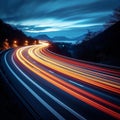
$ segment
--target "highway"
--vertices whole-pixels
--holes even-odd
[[[5,75],[8,79],[9,84],[13,87],[16,92],[21,98],[26,106],[33,115],[36,120],[42,119],[49,120],[57,120],[55,119],[64,120],[111,120],[120,119],[120,70],[98,65],[93,63],[82,61],[77,60],[56,54],[48,50],[49,44],[50,43],[44,42],[38,45],[35,45],[20,47],[15,50],[8,50],[2,57],[3,70],[5,71]]]

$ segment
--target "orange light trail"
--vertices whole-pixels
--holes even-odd
[[[40,52],[44,55],[48,57],[50,57],[48,58],[54,61],[56,60],[57,62],[61,62],[61,60],[63,65],[63,61],[66,65],[67,63],[69,66],[69,68],[71,64],[74,68],[72,69],[75,69],[79,71],[81,70],[82,72],[85,68],[86,72],[85,70],[86,73],[88,71],[92,73],[93,72],[94,75],[96,72],[94,71],[95,72],[89,70],[88,69],[90,65],[86,66],[87,62],[84,66],[84,63],[80,63],[80,60],[79,62],[74,60],[73,62],[72,58],[67,58],[69,57],[63,58],[65,57],[54,53],[50,51],[46,48],[38,51]],[[116,71],[108,70],[107,68],[107,73],[108,71],[112,74],[113,73],[117,73],[115,74],[119,76],[120,72],[120,71]],[[109,76],[113,79],[116,79],[120,81],[120,78],[114,76],[110,76],[111,75],[104,74],[104,76],[109,77]],[[106,69],[105,68],[101,68],[101,70],[99,70],[103,73],[99,73],[97,72],[97,75],[102,75],[105,70],[106,72]],[[91,69],[93,67],[94,69],[92,70],[96,70],[100,67],[98,66],[94,66],[92,64]],[[75,64],[76,62],[77,64],[78,65]]]
[[[71,65],[72,64],[72,60],[71,63],[71,64],[61,60],[61,59],[59,61],[58,57],[57,59],[55,55],[52,56],[52,59],[50,55],[49,57],[49,53],[45,50],[47,49],[43,49],[42,48],[41,53],[46,56],[43,56],[47,58],[45,59],[50,59],[49,62],[50,60],[54,61],[55,64],[58,63],[73,69],[73,71],[74,71],[81,74],[79,71],[82,71],[82,74],[85,74],[87,76],[88,76],[87,74],[90,74],[89,76],[90,77],[94,76],[92,77],[95,77],[96,74],[96,76],[104,76],[103,75],[108,78],[111,78],[109,79],[110,80],[104,79],[103,78],[101,79],[110,83],[115,84],[119,86],[120,86],[120,83],[117,82],[120,81],[120,78],[113,76],[108,75],[101,73],[97,73],[99,72],[92,71],[82,68],[81,68],[78,66],[72,66],[75,64]],[[35,54],[38,56],[39,53]],[[114,78],[116,80],[114,81],[113,81]],[[39,51],[40,52],[38,49],[37,53]],[[111,79],[113,80],[111,81],[110,79]],[[98,79],[97,77],[95,78]],[[61,58],[63,57],[59,57]],[[84,73],[88,73],[86,74]],[[94,74],[93,76],[92,74]],[[90,76],[90,75],[92,75],[92,76]]]
[[[82,72],[82,75],[81,72],[74,70],[76,69],[72,69],[69,67],[64,66],[66,65],[58,64],[52,61],[52,64],[50,63],[51,61],[47,56],[47,59],[45,55],[44,57],[41,53],[39,56],[44,59],[41,59],[34,54],[37,54],[36,50],[35,53],[33,53],[34,47],[30,49],[29,48],[28,52],[30,56],[38,62],[43,64],[44,65],[48,67],[49,65],[49,68],[53,69],[54,67],[54,71],[55,70],[62,73],[63,74],[65,74],[69,76],[77,79],[81,81],[83,81],[96,86],[99,87],[103,88],[109,91],[115,92],[120,94],[120,85],[117,81],[114,85],[113,82],[113,81],[108,80],[104,81],[102,81],[106,79],[97,78],[99,77],[96,78],[95,76],[91,75],[88,76],[87,74]],[[39,47],[37,50],[38,52]],[[91,77],[92,79],[89,78]]]
[[[115,111],[108,108],[106,106],[109,106],[114,108],[120,110],[120,107],[99,97],[92,94],[67,82],[53,75],[48,72],[47,72],[39,67],[38,67],[32,63],[27,60],[22,54],[26,47],[22,48],[19,48],[16,52],[17,59],[25,66],[30,70],[41,77],[54,85],[64,91],[78,99],[100,110],[118,119],[120,119],[120,114],[116,112]],[[115,92],[120,89],[115,86],[117,85],[105,84],[106,85],[102,84],[105,82],[100,83],[100,82],[96,80],[97,81],[90,80],[82,77],[72,71],[72,72],[67,69],[68,70],[58,67],[58,68],[56,66],[50,65],[50,63],[45,62],[36,56],[34,52],[33,53],[34,49],[38,49],[37,47],[42,50],[48,46],[47,44],[43,44],[38,46],[38,45],[28,48],[28,52],[30,56],[31,57],[35,60],[40,62],[42,64],[50,67],[51,68],[57,68],[56,70],[61,71],[65,73],[69,72],[68,73],[69,77],[72,73],[72,77],[78,79],[79,76],[81,81],[81,78],[84,82],[88,82],[90,84],[98,86],[98,85],[103,87],[107,87],[106,90],[113,89],[110,91],[116,91],[114,92],[119,93],[120,91],[119,92]],[[100,104],[103,103],[107,105],[105,106]],[[41,53],[40,56],[42,55]],[[99,102],[101,103],[97,103]],[[76,76],[78,77],[75,77]]]
[[[93,69],[94,71],[94,69],[102,72],[114,74],[112,75],[118,75],[119,77],[120,71],[118,70],[114,71],[111,69],[103,68],[95,64],[89,62],[76,60],[76,59],[71,58],[56,54],[55,53],[50,51],[46,48],[44,49],[43,50],[45,54],[46,52],[47,56],[60,60],[65,62],[71,64],[82,67],[87,68]]]

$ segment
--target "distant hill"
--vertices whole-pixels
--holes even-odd
[[[71,57],[82,60],[94,62],[99,63],[111,65],[116,66],[120,66],[120,33],[120,21],[118,22],[112,26],[101,32],[97,32],[96,36],[88,40],[84,40],[85,36],[84,35],[74,39],[78,40],[75,44],[59,43],[55,43],[54,45],[57,50],[58,48],[57,53]],[[50,49],[52,50],[56,52],[55,49]]]
[[[44,34],[36,36],[33,38],[40,40],[46,40],[51,41],[51,38]]]
[[[99,62],[107,64],[118,65],[120,65],[120,52],[119,54],[120,50],[120,21],[118,22],[112,26],[96,36],[90,40],[89,41],[85,41],[78,45],[77,47],[78,53],[78,57],[79,59],[83,59],[85,60]]]
[[[75,42],[80,41],[78,43],[83,40],[83,38],[86,36],[84,35],[77,37],[73,38],[69,38],[64,36],[59,36],[51,37],[51,38],[48,36],[44,34],[41,35],[36,36],[33,38],[41,40],[47,40],[53,42],[60,42],[64,43],[62,42],[67,43],[77,43]]]
[[[54,42],[61,42],[66,41],[70,41],[70,39],[66,37],[62,36],[56,36],[52,38],[51,38],[45,34],[41,34],[41,35],[36,36],[33,38],[41,40],[46,40]]]
[[[71,39],[64,36],[56,36],[52,38],[54,41],[66,41],[71,40]]]
[[[12,45],[13,41],[16,40],[17,40],[19,45],[23,45],[24,41],[27,40],[32,41],[33,39],[29,37],[26,36],[22,31],[17,29],[17,28],[11,26],[11,25],[4,23],[0,18],[0,48],[2,48],[3,42],[6,40],[4,39],[8,39],[10,45]]]
[[[64,36],[56,36],[52,38],[52,41],[55,42],[59,42],[70,43],[74,42],[74,40]]]

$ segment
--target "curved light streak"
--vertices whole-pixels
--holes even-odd
[[[104,81],[105,79],[98,78],[98,77],[96,78],[95,76],[91,75],[88,76],[86,73],[77,71],[74,69],[70,69],[72,68],[67,67],[64,65],[56,63],[50,60],[49,60],[48,56],[47,59],[45,55],[44,57],[41,53],[40,56],[40,58],[35,55],[36,54],[38,55],[35,50],[35,53],[33,53],[34,47],[33,47],[29,49],[28,52],[29,54],[32,58],[46,66],[48,66],[53,69],[54,67],[54,71],[55,70],[62,73],[74,78],[78,79],[78,80],[86,82],[90,84],[96,85],[97,87],[101,87],[107,90],[118,93],[120,94],[119,84],[118,83],[114,84],[110,82],[109,81],[109,80]],[[91,78],[93,79],[90,79]]]
[[[116,112],[115,111],[110,109],[103,105],[96,101],[99,101],[107,105],[108,106],[112,107],[116,109],[120,110],[120,107],[103,99],[96,96],[75,86],[62,80],[63,79],[58,78],[51,74],[38,67],[32,63],[27,60],[22,54],[25,49],[26,48],[21,48],[16,51],[16,53],[17,59],[23,64],[30,70],[46,80],[54,85],[59,88],[71,95],[84,102],[104,112],[118,119],[119,118],[120,120],[120,114]],[[28,52],[31,57],[37,61],[38,61],[38,59],[41,64],[49,66],[51,69],[51,67],[56,68],[56,66],[53,67],[53,65],[48,64],[39,58],[37,58],[34,52],[33,52],[35,48],[40,47],[41,49],[41,50],[47,47],[48,45],[46,44],[44,44],[40,46],[34,46],[30,48],[28,48]],[[102,86],[106,87],[106,85],[108,90],[112,88],[112,91],[118,93],[120,93],[115,91],[120,90],[114,85],[112,85],[110,83],[105,85],[100,83],[99,82],[100,87]],[[64,73],[68,72],[69,74],[66,74],[70,76],[72,75],[70,74],[75,75],[74,76],[77,80],[79,75],[78,75],[72,71],[72,72],[65,69],[58,68],[59,72],[61,69]],[[97,82],[93,82],[92,80],[87,81],[87,80],[88,79],[84,79],[84,82],[88,81],[87,82],[90,84],[92,83],[94,85],[98,84],[98,81]],[[111,85],[112,86],[109,86],[109,84]],[[77,78],[75,76],[76,74]]]

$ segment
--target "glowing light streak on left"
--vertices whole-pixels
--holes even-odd
[[[34,91],[21,79],[19,77],[12,69],[8,63],[6,59],[7,54],[9,51],[5,54],[4,60],[5,58],[5,62],[7,66],[11,72],[23,86],[37,99],[43,106],[47,109],[55,116],[57,117],[55,118],[58,118],[60,120],[65,120],[63,116],[62,116],[55,110],[46,102]],[[13,56],[12,59],[12,61],[14,65],[15,65],[17,69],[19,69],[19,71],[21,71],[23,75],[24,74],[26,76],[18,67],[17,66],[13,60]]]

